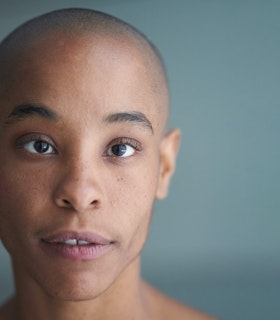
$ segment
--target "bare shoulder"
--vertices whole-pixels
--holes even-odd
[[[216,318],[212,317],[201,312],[176,301],[169,297],[163,294],[149,285],[145,283],[147,295],[149,296],[150,303],[150,307],[153,311],[154,319],[167,320],[217,320]]]

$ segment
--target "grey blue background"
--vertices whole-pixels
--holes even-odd
[[[172,95],[172,112],[169,127],[180,127],[183,135],[179,159],[169,198],[162,202],[156,203],[151,232],[143,254],[143,276],[168,294],[192,306],[224,319],[233,320],[244,319],[249,320],[280,319],[280,259],[279,255],[280,227],[279,167],[280,157],[280,92],[279,88],[280,72],[280,1],[226,0],[116,0],[68,1],[64,0],[34,1],[0,1],[0,35],[1,39],[17,25],[34,16],[54,9],[66,7],[81,7],[94,8],[117,16],[131,23],[145,33],[160,49],[167,65]],[[0,245],[0,304],[13,292],[12,276],[8,256]]]

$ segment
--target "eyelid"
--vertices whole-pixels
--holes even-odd
[[[51,145],[52,147],[55,151],[57,154],[57,147],[53,139],[52,139],[48,136],[44,134],[38,133],[29,133],[19,137],[16,141],[15,146],[20,149],[25,147],[26,144],[31,142],[34,141],[43,141]]]
[[[141,151],[143,148],[142,144],[137,140],[132,138],[124,137],[119,137],[121,138],[117,138],[110,142],[106,149],[107,150],[111,147],[115,145],[121,144],[126,145],[126,144],[132,147],[137,151]]]
[[[132,138],[124,137],[120,137],[111,141],[107,146],[104,152],[104,156],[112,161],[122,162],[130,159],[143,150],[143,147],[141,143],[137,140]],[[121,156],[109,154],[109,150],[114,146],[116,146],[117,145],[127,145],[134,149],[134,150],[133,154],[126,156]]]

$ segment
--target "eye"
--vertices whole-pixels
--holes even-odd
[[[132,156],[135,152],[136,151],[135,148],[127,144],[116,144],[109,148],[107,153],[109,156],[120,157],[127,157]]]
[[[108,147],[106,153],[106,155],[110,157],[121,158],[127,158],[142,150],[142,147],[141,143],[134,139],[130,138],[129,138],[124,137],[113,140]]]
[[[24,148],[31,153],[46,154],[51,154],[55,153],[55,151],[53,147],[47,142],[42,140],[35,140],[28,142],[23,145]]]
[[[45,135],[43,135],[39,133],[31,133],[33,134],[28,134],[21,137],[16,141],[16,148],[21,149],[23,149],[29,153],[34,154],[56,154],[57,152],[57,148],[56,150],[55,144],[51,138]]]

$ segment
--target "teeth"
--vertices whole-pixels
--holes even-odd
[[[77,239],[69,239],[65,241],[65,244],[73,246],[77,245]]]
[[[71,246],[82,245],[88,245],[91,243],[83,240],[71,239],[69,239],[64,242],[64,243]]]
[[[82,240],[78,240],[78,245],[89,245],[90,243],[86,241]]]

